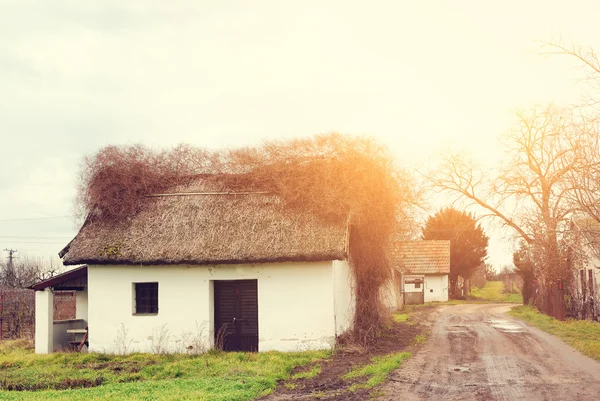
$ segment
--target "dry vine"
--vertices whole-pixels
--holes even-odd
[[[260,147],[214,152],[182,146],[169,151],[153,152],[141,146],[125,147],[107,147],[95,155],[84,160],[78,198],[80,209],[88,217],[109,222],[129,217],[137,212],[145,196],[164,191],[199,175],[226,181],[232,191],[265,191],[276,193],[283,201],[284,209],[292,213],[297,210],[309,211],[323,220],[332,223],[348,223],[350,230],[350,264],[355,281],[356,308],[353,337],[362,341],[369,340],[386,322],[387,314],[380,295],[382,286],[391,278],[392,268],[388,248],[391,241],[402,236],[400,225],[406,231],[412,221],[411,213],[418,197],[410,174],[396,167],[386,148],[370,140],[332,134],[306,139],[266,143]]]

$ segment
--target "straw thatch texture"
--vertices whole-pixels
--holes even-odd
[[[100,218],[89,218],[75,238],[63,251],[64,263],[69,265],[80,264],[210,264],[338,260],[346,258],[347,224],[326,224],[307,212],[284,213],[281,201],[277,196],[265,193],[222,194],[229,191],[218,179],[197,178],[192,183],[164,192],[175,193],[202,193],[194,195],[145,197],[140,211],[131,218],[116,222],[104,221]]]

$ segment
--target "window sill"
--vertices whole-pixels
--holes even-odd
[[[157,313],[134,313],[131,315],[136,316],[155,316],[159,314]]]

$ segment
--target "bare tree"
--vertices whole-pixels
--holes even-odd
[[[584,143],[578,150],[580,154],[579,159],[580,163],[577,169],[573,171],[570,178],[574,191],[570,193],[573,201],[579,207],[581,211],[600,223],[600,130],[597,125],[600,120],[600,60],[593,48],[574,43],[567,44],[562,41],[555,42],[544,42],[541,49],[542,53],[547,56],[565,55],[575,60],[582,69],[581,88],[584,94],[584,103],[576,109],[580,112],[578,124]]]
[[[60,269],[60,263],[52,259],[45,261],[24,255],[13,261],[10,267],[6,262],[2,263],[0,270],[0,285],[12,288],[27,288],[37,282],[51,277],[59,273]]]
[[[570,175],[571,186],[575,189],[570,192],[571,199],[575,207],[579,209],[579,212],[591,218],[600,223],[600,131],[597,125],[597,121],[593,120],[591,121],[581,121],[580,126],[582,145],[578,147],[578,166]]]
[[[477,205],[488,211],[490,216],[511,228],[529,245],[536,248],[540,259],[536,266],[539,271],[537,275],[544,286],[549,287],[557,281],[570,278],[570,269],[563,234],[569,225],[569,219],[574,210],[569,198],[572,187],[571,177],[580,164],[582,141],[571,111],[550,107],[518,114],[518,124],[502,138],[507,157],[506,162],[491,176],[465,155],[453,154],[447,155],[437,170],[427,175],[436,190],[453,193],[460,199],[467,200],[472,205]]]
[[[593,48],[574,43],[568,44],[560,40],[555,42],[543,42],[540,51],[544,56],[552,56],[561,55],[570,57],[574,59],[582,69],[583,76],[581,80],[584,97],[584,107],[589,107],[599,111],[600,103],[600,67],[600,60]]]

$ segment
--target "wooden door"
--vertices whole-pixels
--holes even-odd
[[[223,349],[227,351],[258,351],[258,311],[257,288],[257,280],[230,280],[226,281],[214,281],[215,329],[215,344],[222,343]]]

